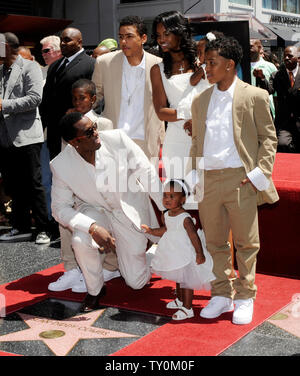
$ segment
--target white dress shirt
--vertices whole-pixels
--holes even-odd
[[[297,75],[299,66],[299,65],[297,64],[294,70],[290,71],[293,73],[294,80],[294,82]],[[287,72],[289,76],[289,72],[290,72],[287,68]]]
[[[229,89],[221,92],[215,84],[208,109],[206,124],[206,129],[203,154],[204,158],[204,166],[205,170],[242,167],[243,165],[236,148],[233,135],[232,110],[232,103],[235,86],[236,86],[237,79],[236,77]]]
[[[145,55],[144,53],[141,63],[136,66],[129,65],[127,58],[123,56],[123,66],[122,85],[121,98],[120,115],[118,124],[118,128],[123,130],[131,139],[145,140],[144,123],[144,102],[145,80]]]
[[[203,154],[204,158],[204,169],[206,170],[243,167],[243,164],[237,150],[234,140],[232,114],[232,105],[234,92],[237,80],[237,76],[231,85],[226,91],[220,91],[215,84],[209,105],[207,115]],[[269,185],[269,181],[264,175],[260,168],[256,167],[254,170],[250,171],[247,175],[250,180],[259,191],[267,189]]]
[[[70,57],[66,57],[63,59],[62,60],[60,64],[57,68],[57,70],[61,67],[65,60],[67,60],[66,66],[68,66],[71,62],[72,61],[81,53],[85,50],[82,47],[82,49],[71,56]]]

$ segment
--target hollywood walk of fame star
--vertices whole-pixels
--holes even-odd
[[[55,355],[64,356],[68,354],[80,339],[107,338],[138,337],[135,335],[129,334],[105,329],[92,326],[95,322],[103,313],[104,309],[100,310],[97,310],[90,313],[77,316],[63,320],[55,320],[26,314],[18,312],[18,314],[29,327],[29,329],[27,329],[5,335],[0,336],[0,342],[27,341],[41,340],[52,350]]]

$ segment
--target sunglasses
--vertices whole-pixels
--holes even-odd
[[[46,54],[47,53],[48,53],[53,49],[49,48],[44,48],[46,49],[42,49],[41,52]]]
[[[90,127],[84,131],[84,135],[82,136],[77,137],[72,140],[76,140],[81,139],[83,138],[86,138],[90,139],[94,134],[95,131],[98,131],[98,128],[96,123],[93,123],[91,127]]]

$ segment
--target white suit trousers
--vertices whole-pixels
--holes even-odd
[[[110,232],[116,240],[116,250],[120,272],[127,285],[134,289],[140,289],[150,280],[151,276],[150,268],[146,263],[146,249],[148,240],[143,232],[137,229],[134,225],[121,210],[115,210],[111,213],[102,209],[98,211],[96,208],[85,205],[80,211],[96,221],[98,225],[103,227]],[[98,249],[99,247],[92,238],[91,235],[75,229],[73,232],[72,245],[78,263],[84,276],[87,287],[88,293],[92,295],[97,295],[100,291],[104,283],[102,269],[102,265],[106,254],[101,254]]]

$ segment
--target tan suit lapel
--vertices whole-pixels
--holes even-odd
[[[199,117],[199,121],[200,127],[198,127],[197,132],[199,132],[198,137],[197,137],[200,142],[198,146],[199,156],[203,156],[204,139],[205,135],[206,127],[206,121],[208,108],[213,90],[213,85],[211,88],[207,90],[206,95],[201,96],[201,103],[199,103],[200,109],[199,113],[198,111]]]
[[[124,55],[121,51],[112,61],[111,67],[113,74],[114,79],[113,87],[113,91],[112,93],[114,97],[113,102],[115,106],[115,110],[116,118],[114,124],[114,128],[117,128],[120,114],[121,98],[122,85],[123,63],[123,59]],[[120,83],[119,85],[114,83]]]
[[[151,86],[150,71],[152,66],[149,55],[145,52],[145,80],[144,99],[144,119],[145,129],[148,122],[150,102],[151,100],[152,102],[151,91],[152,93]]]
[[[234,140],[239,154],[240,154],[240,143],[241,129],[243,122],[244,111],[244,107],[243,104],[245,103],[244,96],[245,95],[244,90],[245,84],[239,79],[238,78],[234,93],[233,100],[232,109],[233,131]]]

